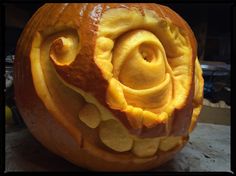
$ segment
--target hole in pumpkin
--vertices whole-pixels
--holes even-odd
[[[147,62],[151,62],[152,60],[153,59],[149,56],[148,55],[146,52],[142,52],[143,59],[147,61]]]
[[[157,58],[157,47],[156,49],[153,45],[152,47],[152,44],[141,44],[139,48],[139,51],[145,61],[150,63],[156,60]]]

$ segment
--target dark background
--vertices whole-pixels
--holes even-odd
[[[174,10],[182,16],[189,24],[193,30],[197,39],[198,43],[198,55],[200,60],[209,61],[220,61],[225,63],[230,64],[230,52],[231,26],[230,28],[231,20],[231,11],[232,3],[203,3],[186,3],[188,4],[180,3],[169,3],[167,4],[163,4],[168,6]],[[5,55],[14,54],[16,43],[23,28],[27,22],[33,14],[43,3],[19,3],[15,4],[11,3],[12,4],[5,4],[5,13],[6,11],[5,20],[6,24],[5,33],[5,39],[6,43],[5,48]]]
[[[194,32],[198,42],[198,55],[200,60],[213,61],[221,61],[230,64],[230,52],[231,26],[230,28],[231,22],[231,4],[216,3],[206,4],[208,3],[202,4],[198,4],[192,3],[190,4],[168,4],[169,8],[170,7],[178,13],[187,21]]]

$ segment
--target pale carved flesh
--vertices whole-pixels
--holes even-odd
[[[191,75],[193,66],[191,65],[192,49],[190,45],[188,37],[184,31],[170,22],[159,17],[151,10],[145,10],[143,15],[136,9],[131,9],[119,8],[107,10],[102,16],[98,25],[97,35],[94,56],[94,61],[109,84],[106,93],[106,102],[111,109],[117,109],[125,113],[130,124],[134,129],[151,128],[162,122],[167,123],[166,130],[170,132],[173,115],[174,110],[183,106],[190,90]],[[123,124],[91,94],[85,91],[68,83],[60,77],[54,67],[54,65],[65,66],[73,62],[80,51],[80,44],[79,29],[75,29],[70,23],[66,24],[59,24],[43,32],[38,32],[33,41],[30,57],[31,61],[31,68],[35,89],[49,111],[52,110],[59,120],[64,118],[66,113],[83,123],[83,125],[94,131],[98,136],[103,145],[116,152],[130,152],[139,157],[152,157],[160,151],[166,152],[181,144],[183,140],[183,136],[166,136],[151,138],[142,138],[129,133]],[[201,109],[202,89],[203,85],[202,76],[202,72],[197,58],[195,64],[195,74],[194,81],[195,85],[194,98],[194,108],[192,118],[192,123],[189,129],[191,132],[193,128]],[[62,102],[66,99],[71,100],[71,109],[67,110],[62,107],[56,107],[55,102]],[[78,123],[75,119],[71,118],[74,123]],[[76,126],[74,129],[69,129],[76,131]],[[68,124],[63,122],[65,126]]]

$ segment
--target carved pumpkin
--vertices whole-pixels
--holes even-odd
[[[159,166],[173,157],[188,142],[188,136],[195,126],[202,105],[203,89],[203,81],[201,68],[197,56],[197,47],[194,35],[187,23],[177,14],[166,6],[154,4],[45,4],[35,13],[26,26],[18,42],[14,70],[15,97],[18,108],[27,126],[36,139],[51,151],[60,156],[79,166],[93,170],[108,171],[137,171],[150,169]]]

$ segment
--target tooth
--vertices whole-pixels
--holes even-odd
[[[128,151],[132,148],[133,144],[133,140],[126,129],[118,121],[111,119],[112,120],[103,121],[99,127],[99,136],[102,142],[108,147],[118,152],[123,152]]]
[[[100,124],[101,120],[100,116],[101,116],[100,112],[96,106],[92,104],[88,103],[84,106],[83,106],[79,113],[79,119],[83,122],[89,127],[91,128],[95,128]]]
[[[159,149],[162,151],[166,151],[170,150],[182,142],[181,138],[183,137],[179,136],[175,137],[177,136],[170,136],[168,137],[167,137],[161,140],[160,143]]]
[[[135,140],[133,150],[132,148],[132,152],[136,155],[140,157],[148,157],[152,156],[157,152],[160,141],[160,138],[156,138],[154,139],[139,139]]]

